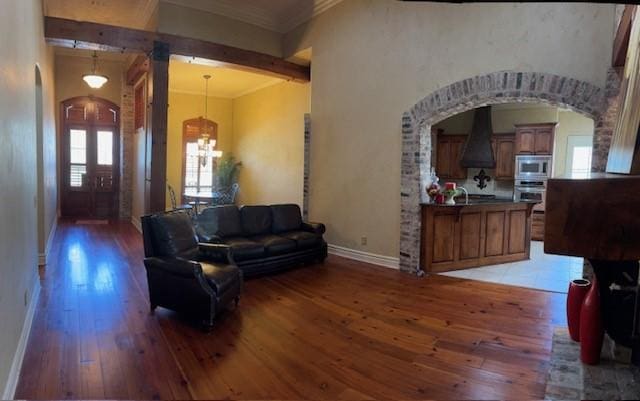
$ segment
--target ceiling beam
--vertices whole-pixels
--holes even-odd
[[[614,67],[621,67],[625,65],[627,50],[628,48],[632,22],[635,14],[636,6],[634,5],[626,5],[621,18],[613,44],[612,65]]]
[[[56,46],[106,51],[125,52],[135,52],[148,54],[152,52],[154,42],[167,43],[171,54],[209,59],[225,63],[230,67],[274,76],[284,79],[299,82],[310,82],[310,67],[298,65],[277,57],[257,52],[211,42],[174,35],[94,23],[51,17],[45,17],[45,39],[51,44]]]

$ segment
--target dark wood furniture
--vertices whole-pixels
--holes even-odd
[[[437,137],[436,156],[436,171],[440,179],[467,179],[467,169],[461,166],[460,162],[466,139],[468,135],[446,135],[439,133]]]
[[[513,181],[514,179],[515,165],[515,133],[510,133],[508,134],[494,134],[492,137],[492,147],[496,164],[493,178],[496,180]]]
[[[531,213],[534,202],[497,202],[454,206],[430,204],[422,204],[421,265],[422,269],[428,272],[440,272],[529,259],[530,250]]]
[[[555,129],[558,123],[541,123],[537,124],[529,124],[515,125],[516,129],[515,140],[515,154],[528,154],[551,155],[553,152]]]

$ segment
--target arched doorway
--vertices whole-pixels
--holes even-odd
[[[61,102],[61,155],[62,171],[61,212],[63,216],[98,218],[117,218],[119,208],[119,127],[120,119],[118,106],[107,100],[94,97],[75,97]]]
[[[526,102],[531,103],[546,103],[553,106],[563,107],[597,120],[604,108],[605,93],[602,89],[587,82],[553,74],[530,72],[502,71],[465,79],[444,87],[428,95],[403,114],[402,123],[401,197],[400,269],[407,272],[422,274],[420,266],[421,216],[419,203],[425,199],[424,189],[431,165],[431,126],[455,114],[483,106],[494,104]]]

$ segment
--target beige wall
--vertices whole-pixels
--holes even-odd
[[[188,94],[169,91],[168,135],[167,144],[167,181],[175,190],[178,197],[178,203],[182,184],[182,138],[183,122],[189,119],[196,118],[204,115],[204,95]],[[233,127],[233,103],[232,99],[208,97],[208,118],[218,124],[218,137],[216,148],[225,152],[231,151]],[[165,205],[169,208],[171,204],[168,191]]]
[[[282,34],[265,29],[246,23],[219,15],[173,4],[160,2],[158,11],[157,30],[160,32],[201,39],[218,43],[269,54],[282,57]]]
[[[92,61],[90,57],[84,57],[64,55],[56,55],[55,59],[56,67],[56,100],[58,104],[62,101],[72,97],[83,96],[88,96],[90,95],[106,99],[114,103],[119,105],[121,100],[121,88],[123,72],[125,67],[123,62],[108,60],[101,58],[98,59],[98,72],[108,76],[109,80],[101,89],[92,89],[82,80],[82,76],[91,71]]]
[[[240,191],[237,204],[259,204],[296,203],[302,207],[304,155],[304,114],[310,112],[310,85],[284,82],[235,99],[233,103],[233,152],[237,159],[243,163],[239,176]]]
[[[586,117],[574,112],[561,110],[559,113],[559,123],[555,135],[554,149],[553,170],[553,176],[558,177],[564,175],[565,171],[567,156],[567,145],[569,136],[575,135],[586,136],[593,136],[594,132],[594,123],[593,119]]]
[[[49,154],[55,147],[55,129],[52,104],[54,87],[53,80],[53,54],[43,41],[43,21],[40,1],[34,0],[14,1],[0,0],[0,31],[0,94],[0,139],[3,143],[0,147],[0,182],[2,186],[2,203],[4,207],[0,209],[0,315],[2,319],[2,328],[0,332],[0,392],[0,396],[13,396],[4,392],[27,312],[27,306],[37,286],[37,199],[36,138],[35,65],[39,65],[42,74],[44,107],[43,112],[43,142],[46,155],[43,166],[46,172],[43,182],[46,187],[44,204],[46,217],[53,220],[57,206],[55,192],[55,156]],[[14,38],[20,38],[19,44]]]
[[[610,61],[614,24],[614,6],[587,4],[442,4],[385,0],[351,0],[343,2],[285,35],[284,57],[313,46],[311,107],[312,113],[312,131],[310,195],[310,219],[327,223],[327,238],[330,243],[373,253],[397,257],[399,252],[400,206],[401,115],[419,100],[440,87],[479,74],[503,70],[539,71],[572,77],[603,86]],[[368,236],[367,246],[359,245],[362,236]]]

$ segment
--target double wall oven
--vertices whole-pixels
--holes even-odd
[[[547,179],[551,177],[552,155],[517,155],[516,158],[514,192],[514,201],[520,201],[531,200],[540,201],[541,203],[534,206],[534,210],[539,210],[544,211]]]

